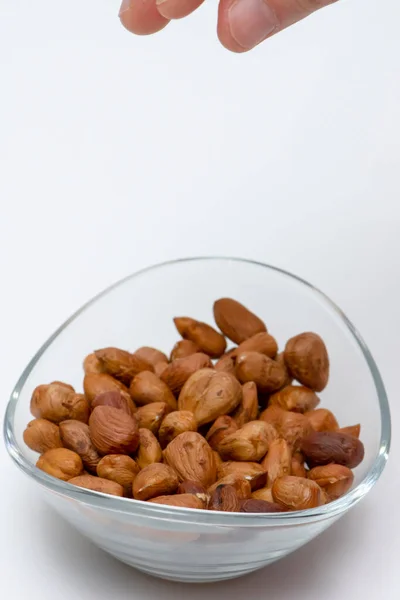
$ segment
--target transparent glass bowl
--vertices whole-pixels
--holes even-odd
[[[6,412],[4,432],[8,451],[15,463],[42,488],[45,499],[57,512],[102,549],[124,562],[152,575],[176,581],[207,582],[237,577],[261,568],[297,549],[322,532],[365,496],[378,479],[386,463],[390,444],[390,414],[384,386],[372,356],[357,332],[342,312],[323,294],[304,281],[283,271],[258,263],[236,259],[203,258],[175,261],[146,269],[110,287],[80,309],[44,344],[22,374],[13,392]],[[263,318],[282,349],[287,338],[304,331],[316,331],[327,343],[331,364],[330,382],[321,395],[321,405],[330,408],[343,426],[361,423],[361,438],[365,446],[365,460],[355,471],[355,483],[351,491],[338,500],[322,507],[301,512],[270,514],[235,514],[175,508],[110,496],[75,487],[51,477],[34,466],[38,457],[23,444],[22,433],[31,416],[29,411],[30,397],[35,385],[56,380],[72,383],[78,391],[82,389],[82,359],[96,348],[114,346],[132,350],[144,345],[154,346],[168,353],[178,338],[172,319],[176,315],[187,315],[212,323],[212,307],[215,299],[228,296],[237,299]]]

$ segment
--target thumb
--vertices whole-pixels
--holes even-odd
[[[235,52],[243,52],[249,50],[270,36],[306,17],[320,8],[335,2],[337,0],[220,0],[218,22],[218,35],[221,42],[226,48]]]

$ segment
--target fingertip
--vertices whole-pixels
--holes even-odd
[[[223,46],[229,50],[238,53],[247,52],[275,33],[279,28],[279,21],[274,11],[265,0],[220,0],[218,11],[218,22],[217,31],[219,39]]]
[[[139,2],[130,0],[126,0],[122,3],[119,15],[119,17],[122,24],[127,30],[137,35],[149,35],[157,32],[163,29],[169,23],[169,19],[160,14],[156,6],[155,0],[143,0]]]
[[[217,34],[220,42],[227,50],[237,53],[241,53],[246,52],[246,49],[239,45],[233,37],[230,29],[229,16],[229,10],[233,3],[237,0],[220,0],[218,8]]]
[[[189,15],[197,9],[205,0],[156,0],[156,5],[159,13],[168,19],[180,19]]]

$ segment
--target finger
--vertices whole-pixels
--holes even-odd
[[[159,13],[156,6],[155,0],[123,0],[119,14],[120,19],[125,28],[134,33],[140,35],[148,35],[162,30],[168,23],[170,21]]]
[[[161,15],[169,19],[179,19],[183,17],[187,16],[199,7],[205,0],[156,0],[157,8]]]
[[[337,0],[220,0],[218,15],[218,35],[221,42],[226,48],[235,52],[244,52],[249,50],[276,33],[311,14],[318,9],[335,2]]]

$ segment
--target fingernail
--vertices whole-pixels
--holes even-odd
[[[121,14],[129,10],[132,6],[132,0],[122,0],[122,4],[121,4],[119,12],[119,16],[121,16]]]
[[[275,30],[278,28],[279,24],[276,14],[263,0],[238,0],[229,8],[228,16],[231,35],[240,46],[245,49],[251,49],[262,41]]]

